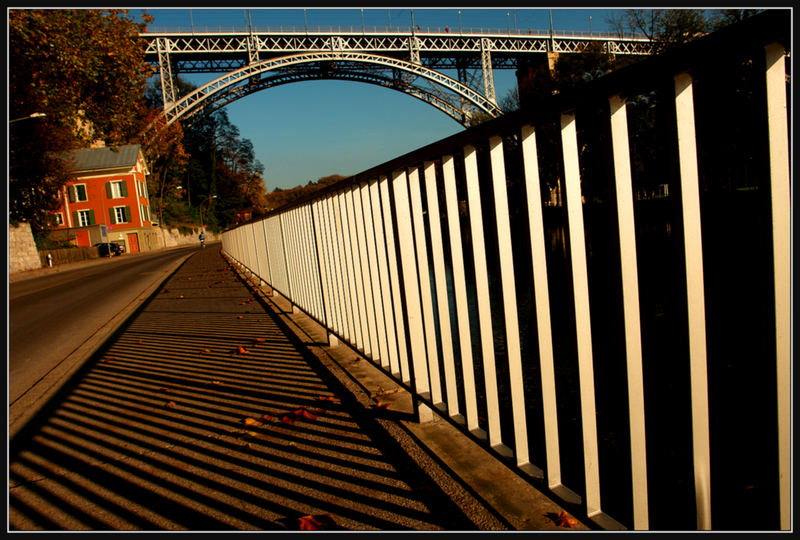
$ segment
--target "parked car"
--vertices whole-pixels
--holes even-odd
[[[117,255],[121,255],[124,251],[124,247],[116,243],[111,242],[109,243],[97,243],[93,245],[98,248],[98,253],[101,257]]]

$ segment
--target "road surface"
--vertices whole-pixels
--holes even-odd
[[[9,284],[9,318],[8,322],[9,352],[9,409],[26,410],[54,388],[53,376],[57,371],[66,372],[80,364],[141,304],[141,300],[147,296],[189,256],[200,248],[194,245],[165,251],[124,256],[74,269]],[[13,424],[17,416],[12,412],[10,420]],[[58,378],[63,379],[63,372]]]

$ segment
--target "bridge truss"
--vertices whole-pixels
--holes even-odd
[[[474,109],[494,117],[502,114],[495,95],[493,69],[517,69],[523,62],[548,55],[583,52],[593,46],[613,54],[648,55],[652,45],[647,38],[589,35],[503,34],[397,31],[393,32],[317,31],[289,30],[259,32],[251,31],[149,32],[139,35],[146,41],[146,59],[156,66],[161,79],[164,113],[169,124],[179,119],[188,124],[201,113],[208,113],[251,93],[282,84],[310,80],[332,79],[358,81],[382,86],[406,93],[435,107],[465,126],[469,125]],[[174,78],[178,73],[220,73],[224,74],[186,96],[177,96]]]

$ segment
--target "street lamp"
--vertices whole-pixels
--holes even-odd
[[[9,124],[29,119],[45,117],[47,115],[44,113],[36,112],[27,116],[14,119],[9,121]]]

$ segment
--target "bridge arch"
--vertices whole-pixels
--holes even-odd
[[[493,117],[499,116],[502,112],[495,102],[454,79],[418,64],[394,58],[366,53],[339,51],[320,51],[295,54],[253,63],[219,77],[172,103],[165,103],[164,114],[168,125],[180,119],[189,119],[199,113],[212,111],[249,94],[277,85],[310,80],[346,80],[369,83],[404,92],[435,107],[465,126],[469,124],[470,115],[463,106],[455,105],[454,100],[471,105]]]

